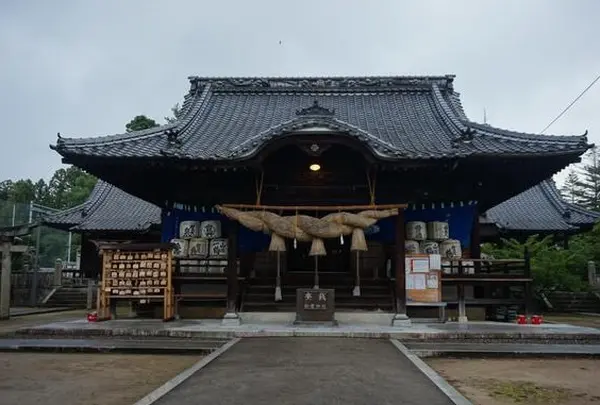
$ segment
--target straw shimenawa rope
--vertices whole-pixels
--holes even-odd
[[[340,212],[327,215],[321,218],[317,218],[305,215],[282,216],[266,211],[241,211],[237,209],[216,205],[217,210],[222,214],[251,230],[259,232],[272,233],[272,239],[269,251],[284,251],[282,238],[295,239],[302,242],[312,242],[310,255],[317,256],[326,254],[322,239],[339,237],[352,234],[352,240],[351,251],[366,251],[367,247],[364,234],[365,229],[375,224],[378,220],[399,214],[398,209],[368,210],[357,213]]]

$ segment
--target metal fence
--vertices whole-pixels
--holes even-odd
[[[23,255],[19,255],[13,259],[13,271],[22,271],[27,266],[32,269],[36,267],[53,267],[56,259],[59,258],[66,262],[71,261],[75,258],[75,253],[79,244],[79,236],[70,233],[45,226],[41,226],[33,230],[31,234],[22,238],[22,243],[30,247],[29,253]],[[39,221],[46,215],[58,211],[35,203],[15,203],[11,201],[0,200],[0,227],[16,226]]]

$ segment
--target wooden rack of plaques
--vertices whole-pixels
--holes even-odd
[[[163,300],[163,321],[174,319],[174,297],[172,280],[173,262],[172,245],[168,243],[161,244],[108,244],[100,247],[102,258],[102,279],[98,299],[98,320],[106,320],[111,318],[111,301],[119,299],[134,300],[142,304]]]

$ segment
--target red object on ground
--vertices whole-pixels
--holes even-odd
[[[87,317],[88,322],[96,322],[98,321],[98,317],[97,313],[89,313],[88,312]]]
[[[542,316],[540,315],[533,315],[531,319],[531,323],[534,325],[541,325],[543,320]]]
[[[526,324],[527,322],[526,316],[524,315],[517,315],[517,324]]]

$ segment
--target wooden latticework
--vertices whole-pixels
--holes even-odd
[[[118,299],[135,300],[143,304],[163,300],[163,320],[169,320],[174,318],[174,291],[172,282],[173,264],[172,250],[168,244],[152,245],[135,245],[108,246],[101,248],[102,258],[102,280],[98,296],[98,316],[99,320],[111,319],[111,302]]]

